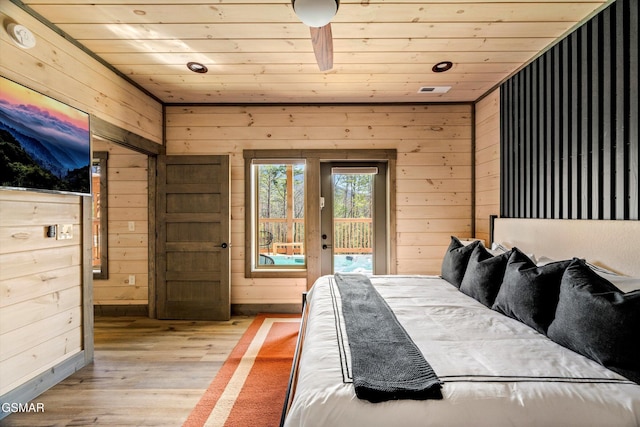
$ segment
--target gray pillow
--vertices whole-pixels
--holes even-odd
[[[455,236],[451,236],[450,244],[444,256],[441,271],[441,277],[459,289],[463,279],[469,259],[474,248],[480,244],[480,241],[475,241],[465,246]]]
[[[553,320],[558,300],[560,284],[564,271],[572,260],[561,261],[550,263],[543,266],[537,267],[535,263],[517,248],[513,248],[506,267],[502,283],[494,304],[492,308],[508,316],[516,319],[544,334]]]
[[[548,330],[548,337],[558,343],[599,363],[633,381],[640,384],[640,290],[624,293],[610,282],[591,270],[582,260],[575,259],[565,272],[561,284],[558,304],[554,320]]]
[[[494,256],[481,245],[477,245],[471,254],[464,277],[460,286],[460,290],[467,295],[472,297],[488,307],[492,307],[501,285],[507,264],[511,251]]]

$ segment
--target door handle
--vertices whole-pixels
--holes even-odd
[[[323,250],[325,250],[332,247],[332,245],[323,244],[322,247]]]
[[[225,249],[229,246],[228,245],[227,243],[223,243],[219,246],[223,249]]]

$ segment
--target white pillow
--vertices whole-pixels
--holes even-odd
[[[607,279],[623,292],[628,293],[640,289],[640,278],[620,276],[616,277],[618,278],[612,279]]]
[[[640,289],[640,278],[625,276],[599,266],[586,262],[587,265],[597,274],[612,283],[621,291],[625,293]],[[542,266],[557,261],[551,258],[543,256],[539,256],[536,266]]]
[[[539,268],[540,267],[553,262],[556,262],[557,260],[544,256],[539,256],[541,257],[538,257],[536,264]]]
[[[501,251],[501,253],[507,252],[510,250],[503,245],[499,243],[495,242],[493,242],[490,249],[494,251]]]
[[[640,289],[640,278],[621,275],[612,271],[606,269],[598,266],[596,266],[587,262],[587,264],[595,273],[604,278],[616,286],[617,288],[626,293]]]
[[[463,246],[467,246],[475,241],[479,240],[484,247],[484,241],[483,239],[469,238],[465,238],[457,237],[460,242],[461,242]]]
[[[489,251],[491,253],[495,256],[505,252],[509,252],[507,251],[511,250],[501,243],[493,242]],[[528,257],[535,263],[536,263],[536,257],[534,253],[527,253],[523,251],[522,252]]]

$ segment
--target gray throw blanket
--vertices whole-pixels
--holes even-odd
[[[442,399],[441,382],[418,348],[401,325],[393,312],[365,275],[356,274],[334,274],[335,280],[341,296],[343,316],[351,353],[354,385],[357,397],[374,403],[388,400],[403,399],[423,400],[428,399]]]

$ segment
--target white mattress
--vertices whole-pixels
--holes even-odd
[[[406,400],[371,403],[357,398],[347,375],[349,357],[342,357],[337,337],[340,333],[333,308],[341,305],[330,275],[318,280],[308,295],[309,315],[293,401],[285,422],[285,427],[342,426],[445,426],[449,427],[462,426],[581,426],[640,426],[640,387],[596,363],[557,344],[525,325],[487,308],[438,277],[422,276],[373,276],[371,281],[386,300],[443,383],[443,399],[422,401]]]

